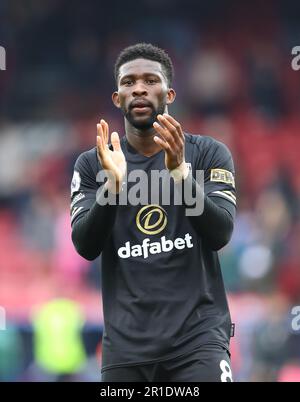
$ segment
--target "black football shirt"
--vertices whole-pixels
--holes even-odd
[[[102,370],[112,367],[131,365],[158,361],[178,356],[191,351],[201,345],[212,343],[221,345],[228,349],[231,329],[231,323],[217,251],[213,251],[196,232],[191,223],[192,218],[185,215],[185,207],[181,205],[162,205],[149,203],[145,205],[118,205],[115,223],[112,228],[103,227],[103,232],[107,231],[108,235],[101,254],[103,311],[104,318]],[[204,170],[204,192],[210,197],[217,197],[232,216],[235,214],[236,201],[233,160],[230,152],[224,144],[208,136],[185,134],[185,159],[191,169],[193,177],[197,170]],[[85,215],[95,202],[97,190],[102,183],[96,181],[97,173],[102,169],[95,148],[80,154],[76,162],[71,188],[71,221],[73,225]],[[164,150],[150,157],[139,154],[124,137],[120,141],[127,163],[127,173],[139,168],[149,175],[152,170],[165,170]]]

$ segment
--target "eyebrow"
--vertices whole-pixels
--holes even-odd
[[[124,79],[133,78],[134,78],[138,75],[136,74],[130,73],[132,74],[127,74],[120,78],[120,82],[124,80]],[[161,79],[160,75],[156,73],[150,72],[152,73],[148,72],[142,74],[143,77],[148,76],[154,76],[160,79]]]

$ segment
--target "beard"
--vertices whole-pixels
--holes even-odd
[[[165,110],[166,103],[165,102],[161,102],[156,109],[152,106],[151,107],[152,111],[150,115],[151,116],[149,116],[143,120],[138,119],[133,115],[131,106],[127,111],[124,107],[121,107],[122,112],[124,116],[132,126],[136,128],[136,129],[145,130],[149,129],[153,127],[153,123],[157,120],[157,115],[159,114],[163,114]]]

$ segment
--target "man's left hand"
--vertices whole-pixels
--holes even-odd
[[[160,124],[156,122],[152,123],[154,128],[161,137],[156,136],[152,139],[165,151],[165,163],[168,170],[169,170],[171,174],[173,170],[176,174],[178,168],[182,175],[182,179],[184,179],[188,173],[188,169],[185,163],[185,159],[184,146],[185,140],[183,132],[180,123],[168,114],[164,113],[163,115],[158,115],[157,118]],[[174,177],[175,180],[175,174]]]

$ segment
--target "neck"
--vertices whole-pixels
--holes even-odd
[[[141,130],[134,127],[125,119],[125,125],[126,137],[130,145],[139,153],[145,156],[149,157],[162,150],[154,141],[152,138],[158,134],[153,127],[145,130]]]

